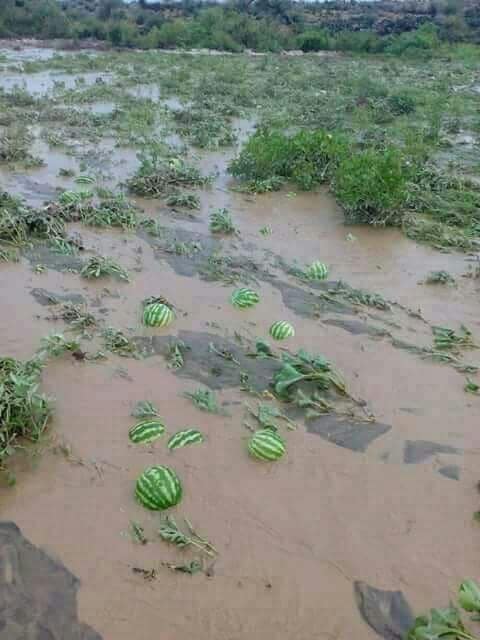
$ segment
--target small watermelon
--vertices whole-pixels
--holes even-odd
[[[161,436],[162,436],[165,431],[165,427],[159,420],[145,420],[138,423],[129,430],[129,437],[132,442],[136,444],[147,444],[152,442]]]
[[[239,288],[234,291],[231,297],[231,301],[234,306],[241,309],[251,307],[258,303],[260,299],[258,293],[250,289],[246,288]]]
[[[160,303],[153,303],[147,305],[144,310],[143,317],[144,324],[151,327],[166,327],[175,319],[175,315],[171,308],[164,304]]]
[[[280,459],[286,452],[286,446],[284,441],[276,432],[271,429],[266,428],[266,429],[257,430],[250,439],[248,443],[248,449],[251,456],[263,461],[274,461]]]
[[[270,328],[269,332],[272,337],[276,340],[283,340],[287,338],[295,336],[295,331],[293,327],[288,322],[284,321],[278,321],[273,324]]]
[[[319,261],[315,261],[308,267],[307,271],[307,275],[310,279],[315,280],[321,280],[325,279],[328,275],[329,270],[327,265]]]
[[[190,444],[199,443],[203,442],[204,438],[202,433],[195,429],[185,429],[174,434],[169,440],[167,445],[170,450],[173,450],[177,448],[183,447]]]
[[[146,469],[139,477],[136,484],[135,494],[138,501],[147,508],[153,510],[163,510],[172,507],[179,503],[182,497],[183,493],[181,482],[175,472],[170,468],[163,466],[153,466]]]

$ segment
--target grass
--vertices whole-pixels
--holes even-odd
[[[129,277],[128,272],[111,258],[109,257],[95,256],[90,258],[81,270],[81,276],[87,279],[96,279],[111,276],[124,281],[129,281]]]
[[[435,285],[439,284],[442,285],[455,284],[455,278],[445,270],[439,270],[437,271],[433,271],[428,274],[425,280],[425,284]]]
[[[163,197],[176,188],[181,187],[203,186],[211,180],[202,175],[198,169],[190,165],[184,160],[177,156],[166,157],[161,155],[157,149],[147,147],[140,156],[141,160],[141,165],[135,176],[128,180],[127,184],[131,192],[139,196],[155,198]]]
[[[230,212],[227,209],[223,208],[222,209],[218,209],[211,213],[210,218],[210,231],[215,234],[222,234],[229,235],[235,233],[236,231]]]
[[[167,205],[173,208],[179,207],[180,208],[184,208],[192,210],[198,210],[200,207],[200,200],[198,196],[194,194],[186,194],[178,192],[169,195],[166,200]]]
[[[50,400],[43,394],[39,390],[42,361],[37,358],[23,362],[12,358],[2,357],[0,361],[0,387],[2,392],[0,396],[0,468],[4,465],[6,458],[12,454],[22,438],[37,441],[45,429],[52,414],[52,408]]]

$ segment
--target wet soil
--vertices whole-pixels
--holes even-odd
[[[465,256],[443,254],[409,241],[397,231],[344,226],[342,213],[327,193],[291,194],[286,191],[254,197],[234,191],[225,167],[235,151],[197,153],[203,172],[218,171],[212,187],[198,192],[202,208],[192,216],[175,213],[161,201],[136,199],[145,216],[157,219],[164,229],[162,237],[70,226],[83,237],[85,257],[63,256],[40,244],[25,252],[19,263],[1,263],[1,355],[30,358],[43,336],[69,327],[48,317],[56,302],[84,302],[100,324],[121,329],[138,346],[139,358],[123,358],[110,352],[104,360],[79,362],[67,355],[48,364],[43,374],[43,390],[55,398],[55,415],[45,439],[12,459],[17,485],[0,489],[3,520],[16,522],[27,542],[14,527],[5,525],[16,555],[45,563],[45,593],[57,593],[56,572],[68,581],[58,605],[74,626],[80,620],[96,632],[71,637],[148,640],[154,635],[179,640],[193,634],[200,640],[281,638],[287,640],[401,638],[413,615],[447,599],[448,591],[472,572],[478,557],[477,531],[471,515],[478,507],[479,399],[464,393],[465,376],[450,366],[422,358],[399,345],[432,346],[431,325],[467,326],[480,335],[478,280],[461,277],[469,266]],[[282,428],[289,454],[278,464],[264,465],[247,457],[246,403],[271,402],[271,379],[279,362],[249,357],[257,339],[268,340],[269,325],[279,319],[292,322],[297,334],[282,347],[322,354],[344,375],[350,394],[365,401],[373,421],[329,415],[305,421],[287,405],[281,407],[297,424],[295,431]],[[192,555],[169,546],[158,538],[159,515],[145,511],[132,497],[136,476],[150,464],[170,464],[183,480],[185,496],[174,517],[186,516],[220,551],[208,574],[184,575],[161,564],[190,562]],[[134,404],[147,399],[158,407],[169,434],[186,427],[199,428],[207,438],[203,444],[169,452],[164,438],[149,446],[132,446],[127,436]],[[25,172],[0,169],[0,185],[39,205],[38,183],[44,185],[43,199],[62,182],[57,170],[78,157],[42,150],[46,166]],[[132,282],[86,281],[75,272],[94,251],[110,256],[130,271]],[[119,149],[115,156],[108,141],[92,145],[114,185],[135,172],[135,149]],[[163,295],[176,306],[176,322],[167,329],[148,329],[141,324],[142,301],[150,295]],[[331,293],[339,281],[380,294],[393,304],[384,312]],[[239,234],[231,237],[211,236],[208,215],[216,207],[229,207]],[[249,311],[236,311],[228,300],[235,285],[248,281],[260,293],[261,303]],[[314,286],[291,273],[318,258],[330,265],[330,281]],[[184,393],[207,387],[215,391],[222,410],[218,415],[199,411]],[[445,269],[457,278],[457,287],[429,287],[420,283],[429,271]],[[183,368],[170,369],[165,354],[176,340],[188,346]],[[0,572],[0,608],[6,624],[14,625],[20,612],[1,604],[11,570]],[[49,608],[33,582],[21,607],[41,612]],[[148,544],[136,544],[131,535],[131,520],[143,526]],[[81,344],[90,353],[103,346],[96,334]],[[133,568],[150,571],[148,580]],[[211,346],[233,358],[221,358]],[[78,587],[78,615],[73,601]],[[480,359],[473,351],[465,360]]]

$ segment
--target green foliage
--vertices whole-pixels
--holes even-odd
[[[108,198],[102,199],[97,206],[93,205],[84,208],[81,213],[81,221],[85,224],[100,227],[119,227],[125,230],[135,228],[137,223],[137,209],[121,194],[117,195],[111,194]]]
[[[158,411],[152,403],[148,401],[138,401],[132,410],[131,415],[134,417],[139,418],[158,417],[159,415]]]
[[[309,132],[303,131],[291,136],[278,132],[263,129],[252,135],[244,146],[238,158],[231,163],[229,169],[232,175],[250,183],[267,180],[276,180],[275,186],[279,186],[282,180],[290,180],[306,191],[315,185],[325,182],[332,173],[339,158],[346,148],[346,142],[342,137],[330,134],[321,130]]]
[[[163,196],[168,192],[179,186],[202,186],[209,182],[209,178],[202,176],[199,170],[187,163],[179,157],[163,157],[158,148],[150,146],[146,148],[140,156],[141,164],[135,176],[130,179],[127,183],[130,190],[137,195],[154,198]]]
[[[12,358],[2,357],[0,361],[0,467],[4,464],[7,457],[11,455],[21,438],[37,441],[44,430],[51,416],[52,411],[50,402],[47,397],[39,392],[40,375],[43,362],[37,358],[23,362]]]
[[[220,411],[214,392],[210,390],[206,389],[199,389],[194,392],[186,392],[185,396],[191,399],[192,401],[200,410],[212,413],[219,413]]]
[[[100,256],[95,256],[90,258],[81,270],[81,275],[88,279],[96,279],[109,276],[113,276],[121,280],[129,282],[129,277],[127,271],[120,266],[112,258]]]
[[[474,636],[465,626],[461,618],[459,609],[452,604],[444,608],[432,608],[428,615],[420,616],[416,618],[413,626],[408,633],[407,640],[440,640],[443,638],[471,640],[478,640],[478,636]],[[474,580],[464,580],[460,586],[458,594],[458,603],[463,610],[469,613],[474,613],[473,620],[478,620],[478,615],[480,612],[480,587]]]
[[[383,150],[370,149],[346,156],[340,162],[334,178],[334,191],[338,200],[343,207],[347,221],[381,225],[400,225],[402,220],[402,214],[409,195],[408,185],[411,172],[400,151],[392,146]]]
[[[236,230],[230,213],[227,209],[223,208],[224,209],[218,209],[212,212],[210,216],[210,231],[215,234],[230,234],[235,233]]]

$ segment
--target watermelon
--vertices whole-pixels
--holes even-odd
[[[274,461],[279,459],[286,453],[286,446],[284,441],[276,432],[271,429],[266,428],[266,429],[257,430],[250,439],[248,443],[248,449],[251,456],[263,461]]]
[[[137,479],[135,493],[137,500],[145,507],[152,510],[162,510],[167,509],[179,503],[182,497],[183,492],[181,483],[174,470],[164,466],[153,466],[146,469]]]
[[[234,306],[241,309],[251,307],[258,303],[260,299],[258,293],[250,289],[246,288],[239,288],[234,291],[231,297],[231,301]]]
[[[308,267],[307,272],[308,277],[313,280],[321,280],[325,279],[328,275],[328,269],[327,265],[319,261],[315,261]]]
[[[175,316],[171,308],[162,303],[153,303],[147,305],[144,310],[143,317],[144,324],[151,327],[166,327],[174,320]]]
[[[270,328],[269,332],[272,337],[276,340],[283,340],[287,338],[295,336],[295,331],[292,325],[285,321],[276,321]]]
[[[202,433],[195,429],[185,429],[174,434],[169,440],[167,445],[170,450],[186,446],[186,445],[203,442],[204,438]]]
[[[132,442],[136,444],[147,444],[152,442],[161,436],[165,431],[165,426],[160,421],[148,419],[150,420],[145,420],[138,423],[131,428],[129,432],[129,437]]]

